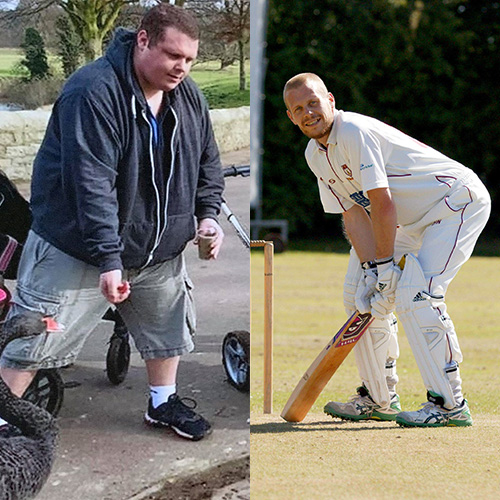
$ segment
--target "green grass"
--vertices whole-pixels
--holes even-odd
[[[288,424],[278,417],[291,392],[309,365],[346,319],[342,303],[342,283],[348,259],[348,254],[290,251],[274,256],[274,412],[263,416],[263,257],[260,251],[251,251],[252,282],[251,411],[251,482],[252,500],[296,498],[320,499],[336,497],[349,499],[422,498],[455,498],[456,486],[469,498],[500,498],[499,466],[496,443],[500,442],[500,408],[499,404],[500,382],[496,368],[500,358],[499,329],[496,314],[496,301],[500,280],[500,258],[473,257],[458,274],[447,292],[448,310],[455,323],[464,357],[461,367],[464,393],[468,399],[475,425],[471,428],[403,429],[392,423],[363,422],[354,424],[331,419],[321,411],[328,400],[344,401],[355,392],[359,379],[352,354],[343,363],[302,423]],[[416,410],[425,399],[425,389],[403,330],[400,324],[399,392],[404,410]],[[436,491],[430,494],[429,485],[435,485]]]
[[[249,106],[250,102],[249,88],[250,68],[249,62],[246,63],[246,90],[242,91],[239,90],[239,64],[234,64],[220,71],[218,62],[197,63],[191,71],[191,75],[204,94],[208,102],[211,109],[217,109],[230,108],[244,106]],[[14,78],[22,75],[16,67],[23,56],[22,50],[18,49],[4,48],[0,48],[0,78]],[[49,63],[54,72],[58,73],[62,71],[59,56],[49,56]]]
[[[313,240],[309,239],[302,239],[292,238],[288,244],[288,249],[292,250],[322,252],[329,252],[348,253],[350,249],[348,241],[344,238],[334,237],[318,237]],[[483,233],[477,242],[474,249],[474,255],[479,256],[495,257],[500,257],[500,239],[491,234]]]
[[[194,66],[191,72],[191,76],[203,92],[208,102],[211,109],[231,108],[243,106],[249,106],[250,102],[249,86],[250,70],[250,66],[248,61],[246,65],[246,90],[242,91],[239,90],[239,64],[234,64],[222,70],[218,69],[219,65],[216,61],[207,63],[201,63]]]
[[[11,77],[16,76],[15,69],[16,64],[22,59],[23,55],[21,49],[5,48],[0,48],[0,77]]]

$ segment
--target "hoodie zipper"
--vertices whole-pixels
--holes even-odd
[[[156,168],[155,164],[153,142],[153,127],[147,117],[146,111],[142,109],[142,116],[148,124],[150,130],[149,151],[152,170],[152,181],[156,197],[157,207],[157,222],[155,242],[149,254],[146,262],[141,268],[146,268],[152,260],[155,252],[168,225],[167,219],[169,194],[169,188],[173,173],[175,157],[174,154],[174,141],[178,125],[178,118],[172,107],[171,109],[175,120],[174,129],[171,136],[171,162],[169,175],[166,186],[165,195],[164,223],[162,228],[160,231],[161,219],[161,215],[160,211],[161,203],[159,190],[155,178],[155,172]]]

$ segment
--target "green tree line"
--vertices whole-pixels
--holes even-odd
[[[487,185],[493,200],[493,210],[485,235],[498,236],[500,228],[498,173],[500,158],[500,88],[497,77],[500,66],[500,3],[491,1],[419,0],[414,1],[396,0],[317,0],[313,2],[302,0],[269,0],[266,58],[267,62],[264,115],[263,217],[288,219],[292,237],[340,237],[340,217],[325,216],[319,200],[315,178],[306,165],[303,152],[308,141],[286,117],[282,96],[283,84],[298,72],[314,72],[321,76],[336,99],[337,108],[369,115],[388,123],[459,161],[475,171]]]

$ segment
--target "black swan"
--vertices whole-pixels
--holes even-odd
[[[58,429],[55,418],[51,414],[29,402],[14,396],[0,377],[0,416],[11,424],[19,429],[21,435],[0,438],[0,500],[22,500],[34,498],[47,480],[53,464],[58,434]],[[27,312],[26,314],[18,315],[0,325],[0,355],[8,342],[16,338],[38,334],[46,332],[46,326],[38,313]]]

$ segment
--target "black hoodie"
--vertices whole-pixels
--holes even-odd
[[[104,57],[80,69],[69,78],[55,104],[42,144],[34,162],[31,203],[34,231],[61,251],[100,268],[101,272],[117,269],[140,268],[174,258],[195,235],[195,218],[218,218],[224,184],[217,146],[215,142],[207,105],[196,86],[189,77],[167,94],[158,120],[162,122],[161,157],[152,145],[153,137],[151,125],[147,117],[147,103],[134,75],[132,63],[135,33],[119,28]]]

